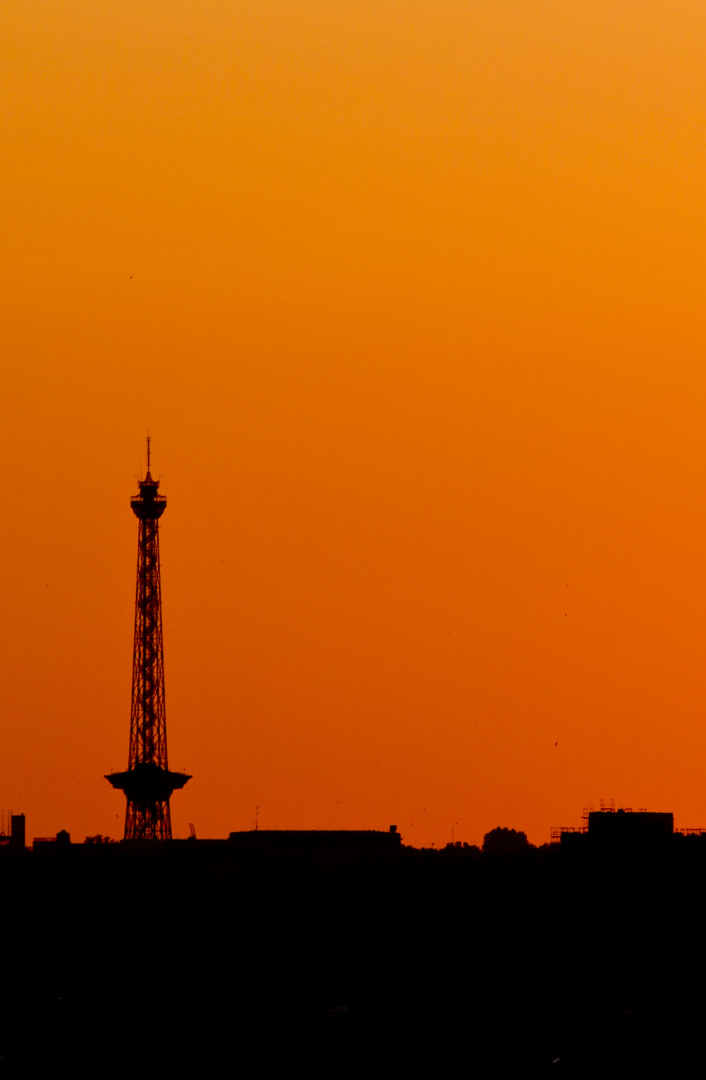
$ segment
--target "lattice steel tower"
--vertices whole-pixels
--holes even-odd
[[[129,840],[163,840],[172,838],[169,800],[174,790],[182,788],[191,777],[185,773],[169,772],[167,756],[159,548],[159,520],[166,508],[166,498],[158,493],[159,482],[152,479],[150,471],[150,437],[147,441],[147,474],[139,484],[139,494],[130,501],[139,523],[129,762],[127,772],[109,774],[106,778],[115,788],[123,791],[127,798],[124,839]]]

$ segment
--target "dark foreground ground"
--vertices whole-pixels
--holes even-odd
[[[75,1075],[267,1075],[305,1072],[309,1075],[520,1075],[544,1070],[576,1075],[635,1075],[657,1069],[675,1076],[703,1065],[706,1034],[706,924],[704,917],[706,846],[701,838],[675,837],[668,843],[630,851],[538,849],[519,856],[481,856],[477,851],[413,852],[347,858],[236,853],[199,843],[143,852],[73,846],[44,855],[1,854],[0,901],[4,944],[0,999],[0,1074],[38,1076],[61,1068]]]

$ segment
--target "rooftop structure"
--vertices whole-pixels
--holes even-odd
[[[556,828],[552,830],[552,841],[573,844],[576,837],[583,836],[593,844],[604,845],[641,845],[671,837],[675,834],[673,813],[664,812],[653,812],[642,809],[634,811],[630,808],[616,808],[613,802],[609,805],[601,804],[600,810],[586,809],[582,815],[583,824],[580,828],[570,827]]]

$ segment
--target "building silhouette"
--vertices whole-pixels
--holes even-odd
[[[652,812],[642,809],[635,811],[629,808],[616,808],[612,802],[608,807],[602,804],[600,810],[584,810],[582,827],[565,827],[552,829],[552,841],[574,849],[588,845],[592,848],[610,850],[615,849],[628,850],[670,841],[675,837],[674,818],[672,812]],[[704,830],[679,830],[680,833],[700,833]]]

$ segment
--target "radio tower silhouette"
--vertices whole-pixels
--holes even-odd
[[[139,522],[129,761],[127,772],[106,775],[113,787],[124,792],[127,798],[124,840],[168,840],[172,838],[169,800],[174,790],[182,788],[191,777],[186,773],[169,772],[167,754],[159,545],[159,520],[166,508],[166,498],[158,493],[159,484],[150,474],[150,436],[147,436],[147,472],[144,480],[138,482],[139,494],[131,500],[131,507]]]

